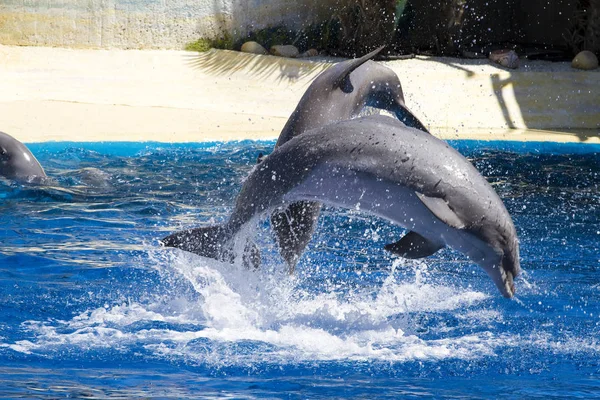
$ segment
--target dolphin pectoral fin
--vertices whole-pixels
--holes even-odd
[[[395,243],[387,244],[384,249],[405,258],[416,259],[430,256],[445,246],[443,244],[439,244],[429,240],[428,239],[413,231],[411,231]]]
[[[334,80],[332,85],[334,89],[339,87],[347,93],[352,91],[353,87],[349,81],[349,74],[361,65],[375,56],[386,46],[380,46],[380,47],[365,55],[359,58],[351,60],[345,61],[344,68],[340,71],[338,76]]]
[[[276,237],[280,253],[288,265],[290,274],[292,274],[299,259],[311,238],[316,226],[317,221],[321,206],[321,203],[301,201],[289,205],[285,210],[273,213],[271,217],[271,225]]]
[[[444,199],[440,198],[427,196],[418,192],[414,192],[417,196],[426,207],[439,219],[448,225],[457,229],[463,229],[465,226],[459,216],[450,208],[448,204]]]

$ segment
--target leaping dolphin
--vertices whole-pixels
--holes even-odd
[[[7,133],[0,132],[0,176],[4,177],[8,179],[23,183],[28,183],[41,178],[46,178],[46,174],[38,161],[27,147],[22,143]]]
[[[350,119],[359,115],[366,105],[389,111],[407,126],[427,131],[425,127],[420,121],[406,106],[400,80],[393,70],[371,60],[375,56],[385,47],[383,46],[359,58],[353,59],[337,63],[317,76],[305,92],[280,134],[276,146],[281,145],[296,136],[308,130],[318,128],[333,122]]]
[[[277,148],[252,171],[242,186],[232,214],[226,224],[182,231],[161,239],[164,245],[221,260],[232,260],[235,249],[243,248],[246,263],[259,263],[259,254],[254,244],[241,234],[254,219],[299,201],[314,201],[341,207],[361,210],[384,218],[411,231],[398,241],[385,247],[389,251],[408,258],[419,258],[427,256],[446,246],[460,251],[485,270],[505,297],[513,297],[515,290],[513,280],[520,272],[519,247],[514,224],[499,196],[468,160],[446,143],[420,130],[407,127],[398,120],[383,116],[370,116],[335,123],[303,133]]]
[[[309,130],[322,127],[333,122],[351,119],[358,116],[366,105],[389,111],[408,126],[427,131],[417,117],[406,107],[400,80],[393,70],[370,60],[384,48],[380,47],[360,58],[344,61],[336,64],[319,75],[310,85],[284,127],[276,143],[276,147]],[[276,237],[280,252],[292,273],[298,260],[311,238],[320,212],[321,203],[303,201],[291,204],[287,207],[274,213],[271,218],[271,225]]]

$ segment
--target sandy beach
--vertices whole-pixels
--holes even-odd
[[[167,50],[99,50],[34,47],[0,46],[0,129],[26,142],[55,141],[149,141],[178,142],[276,138],[307,87],[317,75],[338,59],[289,59],[218,50],[202,53]],[[495,139],[600,143],[600,71],[580,71],[572,69],[569,63],[532,62],[522,61],[519,70],[507,70],[483,60],[417,57],[409,60],[385,62],[401,79],[407,104],[435,135],[445,138]]]

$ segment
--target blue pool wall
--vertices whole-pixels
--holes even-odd
[[[56,152],[74,148],[82,148],[104,154],[116,156],[132,156],[144,150],[156,148],[182,148],[203,149],[230,144],[246,145],[251,142],[261,146],[274,146],[276,140],[262,140],[258,141],[246,140],[245,141],[223,142],[168,143],[160,142],[77,142],[71,141],[30,143],[26,144],[34,154],[46,152]],[[590,144],[582,142],[529,142],[494,140],[490,141],[461,139],[462,140],[447,140],[449,144],[460,152],[470,152],[476,149],[502,150],[521,154],[525,153],[538,154],[585,154],[600,153],[600,144]]]

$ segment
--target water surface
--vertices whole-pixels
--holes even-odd
[[[591,397],[600,394],[600,196],[600,148],[588,145],[560,145],[458,141],[451,143],[470,159],[500,194],[514,220],[520,237],[523,273],[516,281],[518,291],[515,300],[503,299],[485,273],[458,253],[446,249],[422,261],[394,259],[382,247],[403,235],[402,229],[357,211],[324,208],[316,234],[292,278],[286,274],[265,220],[256,231],[264,263],[259,273],[157,246],[158,239],[175,230],[224,221],[232,209],[237,192],[260,152],[270,153],[274,142],[248,142],[171,145],[151,143],[48,143],[29,146],[54,181],[48,186],[31,188],[0,181],[0,397],[37,398],[233,397],[237,398],[402,397],[431,396],[497,398]]]

